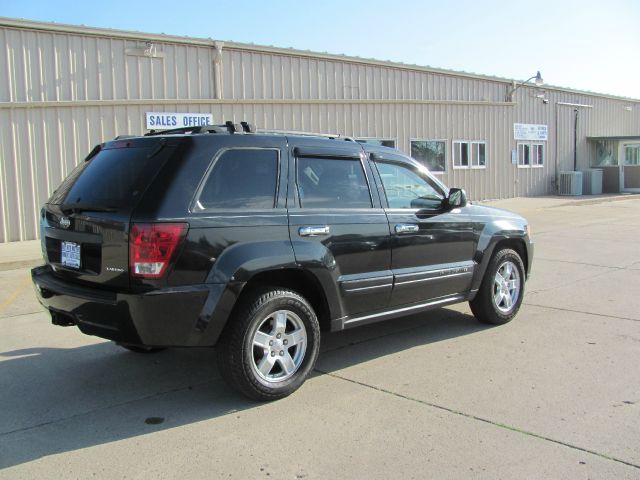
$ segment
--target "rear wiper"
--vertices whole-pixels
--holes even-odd
[[[96,205],[87,204],[79,203],[74,204],[63,205],[59,208],[64,214],[75,213],[79,213],[87,211],[100,212],[114,212],[118,210],[117,208],[113,207],[107,207]]]

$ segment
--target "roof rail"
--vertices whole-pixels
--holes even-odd
[[[351,137],[339,134],[317,133],[308,132],[302,131],[284,130],[264,129],[256,129],[256,133],[265,133],[284,134],[304,136],[308,136],[321,137],[333,139],[342,139],[348,141],[355,142],[355,139]]]
[[[238,124],[231,121],[226,121],[225,124],[217,125],[208,125],[184,127],[166,130],[152,130],[144,135],[151,136],[164,135],[179,134],[218,133],[259,133],[306,136],[319,137],[334,139],[339,139],[347,141],[356,142],[354,138],[340,134],[318,133],[289,130],[263,129],[256,129],[254,125],[243,121]]]

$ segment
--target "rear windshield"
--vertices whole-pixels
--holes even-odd
[[[159,149],[151,147],[144,148],[128,147],[102,150],[90,160],[79,165],[70,174],[50,198],[49,203],[68,205],[81,204],[115,208],[130,207],[134,206],[161,164],[161,156],[152,154]]]

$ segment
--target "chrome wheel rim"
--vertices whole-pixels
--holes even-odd
[[[517,303],[520,294],[521,284],[520,274],[516,265],[510,261],[505,261],[498,268],[494,278],[493,298],[493,302],[495,306],[501,313],[506,314],[510,313],[514,308]]]
[[[304,324],[299,316],[290,310],[280,310],[271,314],[259,322],[252,339],[252,360],[251,364],[255,374],[263,380],[270,383],[276,383],[285,381],[292,377],[302,364],[305,354],[307,342],[307,336]]]

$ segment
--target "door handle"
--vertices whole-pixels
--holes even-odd
[[[300,227],[298,231],[300,236],[313,236],[328,235],[330,232],[330,226],[307,226],[305,227]]]
[[[414,224],[398,224],[396,225],[395,226],[395,232],[398,233],[408,233],[417,232],[419,229],[418,225]]]

